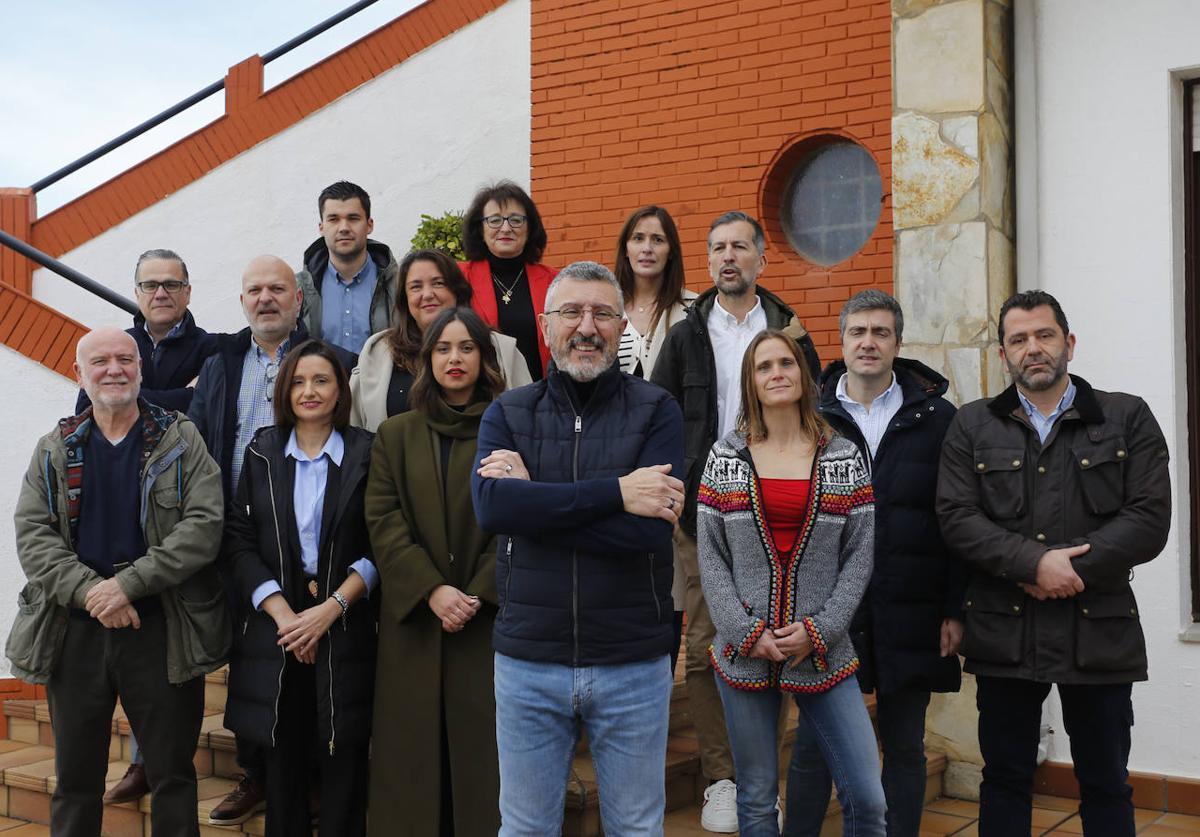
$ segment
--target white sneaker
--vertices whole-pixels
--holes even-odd
[[[701,827],[707,831],[719,833],[735,833],[738,829],[738,823],[736,803],[737,788],[733,781],[722,779],[712,784],[704,790],[704,801],[701,814]]]

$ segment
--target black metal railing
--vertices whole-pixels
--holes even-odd
[[[137,314],[138,310],[136,303],[23,241],[0,229],[0,245],[6,246],[97,296],[131,314]]]
[[[223,89],[226,81],[222,78],[98,148],[32,184],[31,188],[35,193],[48,187],[200,102]],[[273,61],[378,1],[374,0],[360,0],[347,8],[278,47],[262,55],[264,65]]]

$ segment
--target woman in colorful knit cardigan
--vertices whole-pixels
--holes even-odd
[[[739,830],[743,837],[778,836],[776,730],[784,692],[789,692],[799,708],[801,722],[811,724],[835,783],[843,812],[845,837],[883,834],[885,806],[873,729],[853,675],[859,664],[847,630],[872,571],[874,508],[868,468],[855,443],[834,434],[817,413],[817,390],[796,343],[780,332],[766,329],[750,343],[742,363],[742,405],[736,429],[713,446],[703,473],[698,506],[698,551],[704,595],[718,633],[710,651],[724,707],[737,776]],[[798,833],[795,822],[783,833]]]

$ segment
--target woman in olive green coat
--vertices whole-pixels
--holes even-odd
[[[469,492],[480,419],[486,406],[505,386],[487,326],[471,309],[444,310],[424,334],[418,375],[410,394],[411,411],[384,421],[377,430],[365,501],[367,523],[382,587],[382,610],[379,630],[368,827],[371,837],[496,835],[499,825],[499,778],[496,747],[491,634],[496,611],[495,538],[478,529]]]

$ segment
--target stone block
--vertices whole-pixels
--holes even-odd
[[[988,319],[986,225],[980,221],[898,231],[896,242],[898,263],[897,286],[898,297],[906,312],[906,340],[910,343],[968,345],[986,338]]]
[[[1016,290],[1014,262],[1015,250],[1012,240],[999,230],[989,227],[988,234],[988,301],[989,323],[988,336],[990,341],[998,338],[998,317],[1001,306]]]
[[[949,369],[950,391],[954,403],[961,405],[977,400],[983,396],[983,384],[982,373],[984,348],[972,346],[947,349],[947,357]]]
[[[979,790],[982,780],[982,767],[968,762],[957,762],[951,761],[943,775],[943,796],[974,801],[979,801]]]
[[[974,159],[979,159],[978,140],[978,117],[974,115],[959,117],[949,117],[941,121],[941,133],[944,138],[957,147],[968,156]]]
[[[892,10],[893,16],[899,17],[908,16],[913,16],[921,13],[933,6],[939,4],[943,0],[892,0]]]
[[[979,135],[981,155],[980,172],[981,213],[997,228],[1008,229],[1011,225],[1011,219],[1005,210],[1011,185],[1013,160],[1009,143],[997,118],[989,112],[982,115],[979,120]]]
[[[979,173],[979,162],[943,139],[936,121],[917,114],[904,113],[892,118],[892,164],[893,222],[896,230],[937,224],[945,219],[977,180]]]
[[[992,1],[985,4],[985,26],[984,33],[986,57],[994,63],[1005,77],[1012,79],[1013,30],[1012,25],[1012,10],[1008,5]]]
[[[956,2],[931,7],[915,17],[899,18],[895,30],[895,100],[897,108],[918,110],[933,113],[945,113],[982,110],[984,103],[984,68],[985,44],[983,0],[960,0]]]

